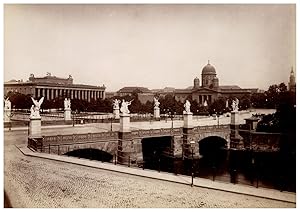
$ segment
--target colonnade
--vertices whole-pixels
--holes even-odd
[[[46,100],[50,100],[56,98],[60,96],[67,97],[73,99],[77,99],[90,101],[92,99],[104,99],[105,97],[105,92],[100,90],[80,89],[60,88],[35,88],[34,94],[35,98],[37,98],[43,96],[44,96]]]
[[[209,105],[212,101],[212,95],[199,95],[199,102],[200,104],[204,104],[205,100],[206,100]]]

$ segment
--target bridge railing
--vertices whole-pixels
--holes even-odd
[[[210,131],[215,130],[220,131],[230,129],[230,125],[226,124],[222,125],[214,125],[198,126],[194,127],[194,130],[195,132],[200,131]]]
[[[182,134],[183,128],[160,128],[162,129],[158,129],[142,130],[135,130],[131,132],[133,138],[149,137],[152,136],[162,136],[167,135],[165,136],[172,135],[177,135]]]
[[[100,133],[96,133],[76,134],[63,135],[47,136],[43,136],[43,143],[46,144],[53,144],[57,143],[62,144],[66,143],[70,144],[79,143],[83,141],[87,142],[88,141],[106,141],[109,139],[118,139],[118,132],[101,132]]]

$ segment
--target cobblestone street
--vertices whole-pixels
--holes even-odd
[[[295,204],[261,198],[221,191],[197,187],[190,187],[185,185],[129,175],[76,165],[38,158],[24,156],[14,145],[6,145],[5,150],[4,178],[5,183],[4,187],[13,207],[88,207],[121,208],[125,207],[148,208],[156,207],[185,208],[208,208],[237,207],[241,208],[248,207],[295,207]]]

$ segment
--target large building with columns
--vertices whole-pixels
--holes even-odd
[[[59,97],[75,99],[85,100],[89,102],[93,99],[105,99],[105,86],[97,86],[78,84],[73,84],[73,79],[71,75],[67,78],[59,78],[55,76],[51,76],[49,72],[45,77],[35,77],[32,73],[29,78],[27,82],[19,81],[10,81],[4,83],[4,93],[5,97],[9,92],[16,92],[21,93],[26,95],[30,95],[35,98],[39,98],[43,96],[47,100],[51,100]]]
[[[194,85],[189,87],[185,89],[175,89],[174,94],[176,100],[179,101],[184,102],[186,98],[190,96],[202,106],[206,100],[208,105],[215,101],[217,98],[222,97],[227,98],[231,97],[235,97],[239,98],[245,95],[250,95],[259,92],[258,88],[243,89],[236,85],[231,85],[219,86],[219,80],[217,76],[215,67],[211,65],[209,61],[207,65],[203,67],[201,75],[201,86],[200,84],[200,80],[197,76],[194,80]]]

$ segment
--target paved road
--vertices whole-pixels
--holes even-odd
[[[151,208],[156,207],[187,208],[191,207],[196,208],[249,207],[295,207],[295,204],[255,197],[197,187],[192,187],[180,184],[151,179],[92,168],[50,160],[25,156],[13,145],[5,145],[4,178],[4,187],[7,194],[13,207],[109,207],[113,208],[134,207]]]

